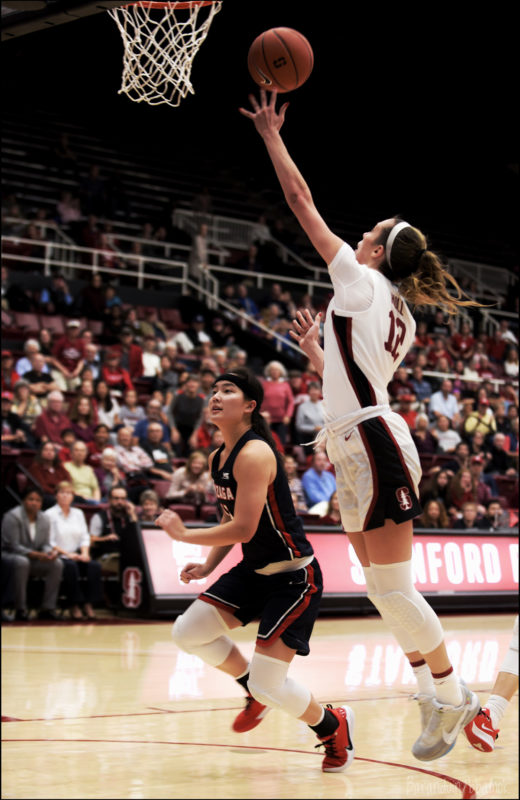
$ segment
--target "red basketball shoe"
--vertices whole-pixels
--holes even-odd
[[[320,742],[316,747],[325,746],[325,757],[322,763],[322,770],[326,772],[339,772],[348,768],[354,759],[354,749],[352,741],[352,736],[354,725],[354,711],[348,706],[339,707],[334,709],[330,705],[326,706],[339,721],[339,725],[335,732],[330,736],[322,738]]]
[[[483,752],[491,752],[494,750],[495,742],[498,737],[499,729],[494,729],[491,720],[490,714],[487,708],[481,708],[476,716],[464,729],[465,734],[472,747]]]
[[[271,709],[257,701],[249,693],[246,698],[246,705],[233,722],[232,729],[236,732],[240,733],[249,731],[257,726]]]

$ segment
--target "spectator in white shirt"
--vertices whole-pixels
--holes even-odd
[[[453,383],[449,378],[442,381],[440,390],[432,394],[430,399],[429,408],[430,418],[434,421],[443,415],[448,417],[453,422],[458,421],[459,411],[457,398],[453,392]]]
[[[305,453],[309,454],[313,452],[313,446],[308,443],[313,440],[324,425],[324,417],[323,402],[321,399],[321,385],[317,382],[309,382],[307,389],[309,397],[298,405],[296,412],[295,423],[295,428],[297,440],[297,444],[304,446]]]
[[[437,418],[435,426],[431,430],[432,435],[436,438],[440,451],[444,453],[449,453],[454,452],[456,447],[462,440],[458,432],[452,428],[450,419],[446,415],[442,415]]]
[[[143,371],[142,379],[143,378],[151,380],[156,378],[161,372],[161,364],[160,357],[157,352],[157,338],[151,335],[146,335],[143,340],[143,351],[142,355]]]
[[[42,351],[38,340],[34,339],[28,339],[24,344],[24,356],[17,360],[15,367],[15,371],[21,378],[27,372],[33,369],[33,366],[31,360],[31,356]],[[46,362],[42,368],[43,372],[49,373],[50,371]]]
[[[74,486],[70,483],[64,481],[58,484],[56,492],[56,504],[44,512],[50,523],[50,543],[59,554],[64,566],[62,579],[64,583],[71,618],[78,620],[95,618],[94,606],[102,600],[101,567],[99,562],[90,560],[90,538],[83,510],[71,507],[74,497]],[[80,577],[86,577],[86,586],[84,592]],[[85,618],[81,610],[83,606]]]

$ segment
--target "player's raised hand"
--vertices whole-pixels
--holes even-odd
[[[272,91],[268,102],[265,89],[260,89],[260,105],[254,95],[250,93],[249,98],[253,111],[240,107],[239,112],[253,121],[257,130],[262,137],[270,131],[279,131],[283,124],[285,119],[285,113],[290,103],[285,102],[277,112],[276,107],[277,91]]]
[[[322,312],[318,312],[314,318],[307,308],[302,311],[298,310],[296,313],[296,319],[292,319],[293,329],[289,331],[290,336],[295,340],[304,352],[311,346],[319,345],[320,341],[320,325],[322,316]]]

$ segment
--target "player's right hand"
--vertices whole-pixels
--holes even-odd
[[[184,583],[188,584],[192,580],[198,580],[202,578],[206,577],[206,571],[203,564],[197,563],[188,563],[183,569],[180,574],[180,580]]]

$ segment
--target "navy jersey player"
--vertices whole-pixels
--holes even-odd
[[[413,518],[419,514],[418,486],[421,474],[418,455],[406,422],[390,409],[386,387],[414,340],[415,322],[406,302],[443,306],[451,314],[462,305],[475,305],[472,301],[463,299],[460,288],[428,246],[422,231],[397,218],[385,219],[364,234],[355,251],[330,230],[316,208],[308,186],[289,153],[280,134],[288,104],[276,109],[276,91],[269,98],[263,90],[259,101],[250,95],[252,110],[241,108],[240,113],[252,120],[265,145],[288,204],[328,268],[334,291],[325,319],[323,350],[318,337],[319,321],[308,312],[298,312],[292,333],[322,378],[326,425],[323,431],[329,457],[335,468],[342,521],[364,569],[369,597],[391,629],[409,659],[418,682],[422,732],[411,750],[419,760],[437,759],[452,748],[459,733],[479,711],[478,698],[456,677],[445,647],[443,630],[436,614],[414,586],[411,561],[412,554]],[[449,283],[457,295],[450,294]]]
[[[234,677],[247,692],[246,706],[232,725],[236,733],[253,729],[271,708],[278,708],[307,723],[326,747],[322,767],[325,772],[341,772],[353,762],[354,751],[351,739],[354,716],[349,706],[334,708],[319,705],[309,690],[287,676],[293,656],[309,654],[309,640],[318,611],[322,590],[321,570],[294,509],[287,478],[267,425],[260,412],[263,390],[260,381],[247,369],[239,368],[217,377],[209,403],[209,418],[223,433],[224,443],[209,459],[222,519],[218,526],[208,529],[187,529],[173,510],[165,510],[156,521],[173,539],[212,547],[204,564],[188,564],[180,574],[184,582],[208,576],[235,544],[242,547],[242,560],[203,592],[173,625],[173,638],[179,647]],[[246,624],[256,618],[260,618],[254,654],[250,665],[227,633],[232,629]]]

